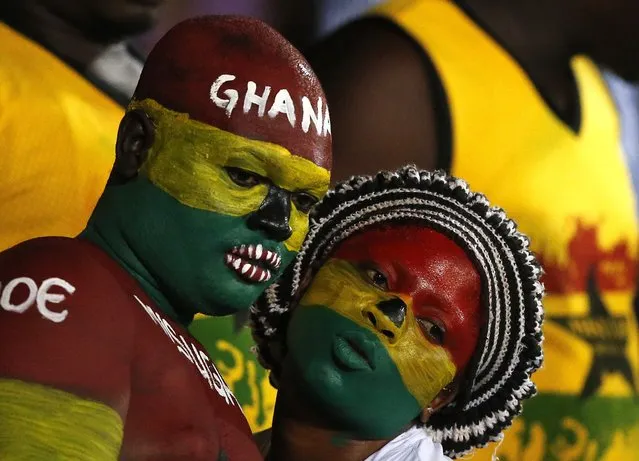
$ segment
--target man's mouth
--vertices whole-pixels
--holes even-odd
[[[236,272],[239,277],[244,280],[251,283],[261,283],[270,281],[273,275],[279,268],[281,264],[281,257],[277,252],[265,249],[261,244],[254,244],[237,246],[228,251],[225,256],[225,262],[228,267]]]

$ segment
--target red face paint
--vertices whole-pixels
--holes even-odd
[[[304,158],[327,170],[331,167],[331,146],[330,117],[324,93],[318,79],[300,52],[271,27],[256,19],[233,16],[207,16],[184,21],[172,28],[155,46],[147,59],[134,96],[136,100],[152,99],[167,109],[186,114],[191,118],[252,140],[269,142],[286,148],[290,153]]]
[[[374,229],[348,239],[335,253],[335,257],[373,268],[386,276],[389,291],[400,293],[411,297],[414,315],[419,319],[434,323],[444,330],[442,346],[450,352],[458,371],[463,372],[476,347],[481,323],[480,301],[481,283],[479,274],[462,248],[441,233],[427,228],[407,225],[390,228]]]

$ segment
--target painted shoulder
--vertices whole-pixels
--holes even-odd
[[[121,406],[123,392],[128,389],[131,364],[134,354],[134,312],[122,287],[100,260],[107,256],[89,243],[67,238],[41,238],[22,243],[0,254],[0,378],[11,378],[48,386],[74,393],[81,389],[81,395],[106,403],[113,408]]]
[[[27,241],[0,253],[0,318],[7,319],[19,314],[24,319],[19,322],[28,330],[33,323],[34,328],[39,329],[35,324],[66,324],[65,330],[78,328],[91,329],[91,324],[104,317],[117,315],[123,323],[130,314],[127,302],[116,302],[119,298],[126,300],[126,294],[113,269],[115,263],[104,253],[91,243],[76,239],[57,237],[46,237]]]

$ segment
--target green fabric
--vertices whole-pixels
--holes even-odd
[[[516,419],[507,437],[515,437],[518,442],[509,444],[507,448],[500,451],[499,457],[500,461],[588,461],[599,459],[609,461],[639,459],[639,401],[635,398],[626,398],[593,396],[583,399],[577,396],[540,394],[525,403],[525,413]],[[630,446],[636,457],[628,459]]]
[[[289,325],[287,341],[288,351],[285,361],[287,379],[292,375],[316,412],[345,437],[361,439],[379,439],[395,437],[420,414],[421,408],[404,384],[398,370],[386,349],[375,334],[324,306],[303,306],[296,310]],[[353,332],[368,343],[374,353],[376,365],[375,369],[344,370],[334,359],[335,335]],[[355,356],[350,358],[355,367],[360,358]]]
[[[123,423],[117,412],[104,404],[83,399],[66,392],[43,386],[15,380],[0,379],[0,459],[4,461],[22,461],[45,460],[49,461],[86,460],[98,461],[117,460],[123,435]]]
[[[166,314],[183,324],[189,324],[196,312],[219,316],[248,309],[261,293],[279,274],[275,274],[270,282],[250,284],[243,281],[225,265],[225,253],[237,245],[262,243],[265,247],[278,250],[282,256],[281,272],[292,260],[296,252],[287,251],[283,243],[269,240],[260,231],[250,230],[246,223],[247,217],[235,217],[187,207],[140,175],[137,179],[123,185],[107,187],[86,229],[81,236],[98,244],[122,264],[141,284],[145,290]]]

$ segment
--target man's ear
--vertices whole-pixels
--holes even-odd
[[[454,400],[457,395],[459,388],[459,380],[455,380],[440,391],[427,408],[423,409],[420,415],[420,421],[425,424],[431,416],[439,410]]]
[[[122,184],[136,177],[139,169],[146,159],[149,150],[153,144],[155,136],[155,128],[152,122],[146,113],[140,109],[137,109],[126,112],[120,124],[116,144],[116,157],[109,181],[110,184]]]

